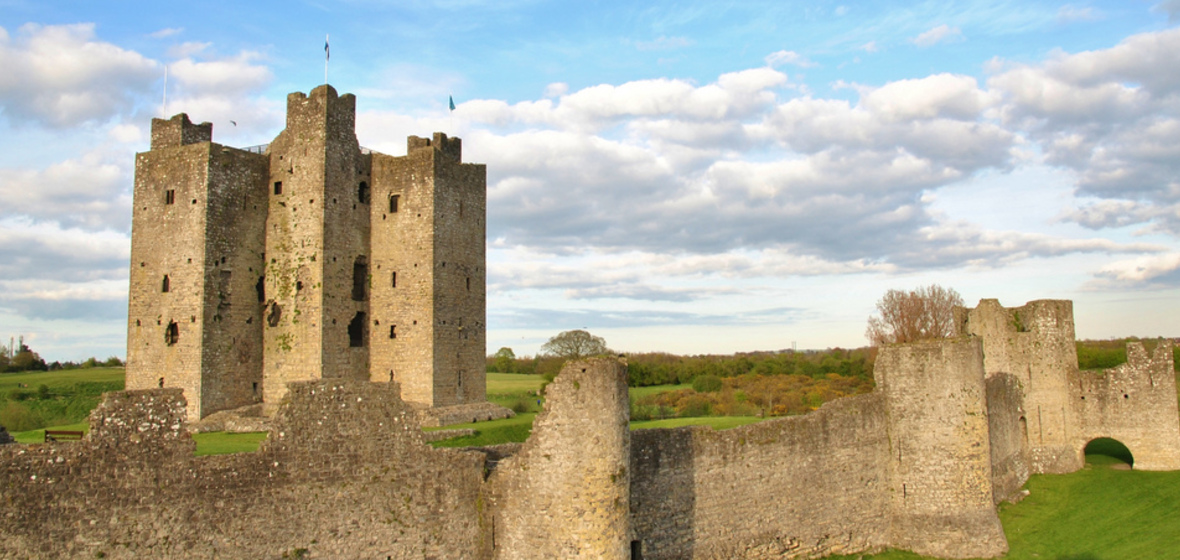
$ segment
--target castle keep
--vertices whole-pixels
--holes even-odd
[[[186,114],[152,121],[151,151],[136,155],[128,333],[127,388],[179,387],[184,392],[189,420],[262,402],[271,413],[286,393],[288,382],[326,378],[398,382],[405,401],[436,410],[461,410],[464,417],[500,415],[503,411],[485,402],[485,307],[486,167],[461,161],[461,141],[437,132],[432,139],[409,137],[407,156],[395,157],[360,148],[355,135],[355,97],[326,86],[288,96],[286,128],[267,146],[247,151],[212,143],[212,124],[191,124]]]

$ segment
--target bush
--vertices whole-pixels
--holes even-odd
[[[522,413],[529,412],[532,404],[531,398],[520,398],[513,402],[510,408],[516,413]]]
[[[700,393],[708,393],[720,391],[723,386],[722,380],[718,377],[713,375],[703,375],[695,378],[692,383],[692,386],[694,390]]]
[[[44,426],[43,420],[41,416],[24,405],[14,402],[8,402],[6,406],[0,411],[0,425],[4,426],[11,432],[21,432],[40,428]]]
[[[38,395],[38,398],[42,400],[50,399],[50,391],[48,385],[44,384],[40,384],[37,391]]]
[[[7,395],[7,399],[11,401],[23,401],[29,397],[29,393],[13,388]]]

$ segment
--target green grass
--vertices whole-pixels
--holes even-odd
[[[522,413],[513,418],[474,423],[457,424],[436,429],[463,429],[468,428],[476,430],[475,435],[448,439],[432,443],[436,447],[452,447],[485,446],[511,442],[524,442],[531,432],[533,421],[537,413]]]
[[[718,430],[722,430],[759,422],[763,418],[753,417],[692,417],[690,418],[673,418],[660,420],[636,421],[630,424],[631,430],[662,428],[672,428],[686,426],[696,426],[701,425],[710,426]]]
[[[1026,487],[1031,494],[1018,504],[1002,504],[999,513],[1011,551],[1003,558],[1011,560],[1121,560],[1180,557],[1180,476],[1180,472],[1153,472],[1113,469],[1118,465],[1125,465],[1125,455],[1117,448],[1097,447],[1117,455],[1087,454],[1087,467],[1080,471],[1064,475],[1032,475]],[[907,552],[889,551],[878,555],[856,555],[832,557],[841,559],[912,560],[926,558]]]
[[[82,422],[78,423],[70,424],[49,427],[47,428],[11,433],[14,439],[19,443],[27,444],[44,442],[44,433],[46,429],[69,431],[78,431],[89,432],[89,426],[87,422]]]
[[[634,402],[643,397],[656,394],[678,390],[692,388],[692,384],[668,384],[664,385],[658,385],[642,387],[635,387],[629,388],[630,401]]]
[[[535,393],[540,388],[543,383],[543,378],[539,375],[535,375],[504,373],[487,373],[486,391],[489,395],[496,394],[513,394],[530,392]]]
[[[88,368],[47,372],[24,372],[0,374],[0,423],[14,433],[80,422],[87,418],[91,410],[96,407],[104,392],[122,390],[124,386],[124,368]],[[38,390],[41,386],[48,388],[44,394]]]
[[[225,432],[207,432],[192,435],[196,445],[195,456],[215,455],[256,451],[261,442],[268,437],[268,432],[229,433]]]

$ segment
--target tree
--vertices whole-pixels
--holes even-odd
[[[494,360],[494,367],[497,372],[502,373],[510,373],[514,368],[516,356],[511,348],[506,347],[502,347],[492,356]]]
[[[962,297],[953,289],[943,288],[935,283],[909,291],[890,289],[876,304],[877,314],[869,318],[866,336],[873,346],[894,343],[902,343],[920,340],[952,337],[955,333],[954,308],[963,306]]]
[[[603,338],[595,336],[584,330],[572,330],[563,332],[549,339],[540,349],[540,354],[548,355],[569,360],[573,360],[610,353]]]

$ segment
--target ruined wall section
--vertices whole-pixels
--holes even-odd
[[[267,306],[264,333],[264,400],[271,408],[281,400],[288,382],[328,377],[356,378],[367,375],[367,348],[350,346],[349,327],[354,318],[367,310],[367,301],[353,301],[353,269],[358,257],[367,259],[368,211],[357,199],[357,187],[362,177],[367,177],[366,159],[361,157],[354,135],[355,97],[350,95],[339,97],[331,86],[320,86],[307,95],[296,93],[288,95],[287,128],[269,145],[270,171],[268,190],[270,198],[266,228],[266,254],[265,295]],[[368,319],[362,318],[362,332]]]
[[[813,413],[802,416],[773,419],[747,426],[721,431],[703,427],[633,431],[631,459],[632,484],[631,501],[634,535],[644,559],[731,559],[812,558],[835,553],[854,553],[887,547],[889,522],[886,416],[884,399],[879,393],[830,401]]]
[[[493,558],[511,559],[577,558],[619,560],[631,558],[629,543],[630,439],[626,366],[615,359],[594,359],[567,363],[546,390],[549,397],[542,412],[535,419],[532,433],[518,453],[500,462],[488,481],[493,531]]]
[[[985,367],[988,376],[1006,372],[1016,376],[1023,389],[1029,440],[1029,461],[1033,473],[1063,473],[1075,471],[1083,466],[1074,448],[1079,422],[1071,394],[1070,377],[1077,369],[1072,302],[1065,300],[1037,300],[1015,308],[1004,308],[995,299],[983,299],[975,309],[959,310],[960,332],[983,338]]]
[[[1017,499],[1031,472],[1028,459],[1027,419],[1023,405],[1023,393],[1018,379],[1011,374],[998,373],[986,378],[987,410],[989,440],[991,456],[992,489],[995,502]]]
[[[1175,376],[1171,341],[1162,339],[1150,356],[1141,342],[1128,342],[1127,347],[1127,362],[1115,368],[1100,372],[1080,371],[1071,376],[1071,396],[1079,411],[1080,424],[1077,437],[1072,443],[1080,462],[1084,460],[1084,448],[1089,441],[1102,437],[1113,438],[1125,444],[1133,456],[1135,470],[1180,470],[1180,411],[1177,406]]]
[[[210,148],[206,210],[204,290],[202,365],[200,401],[200,416],[262,402],[262,374],[264,303],[260,298],[257,280],[265,268],[265,228],[267,204],[268,157],[262,155],[212,144]]]
[[[395,381],[400,384],[403,400],[432,407],[435,403],[433,377],[435,324],[434,301],[434,235],[435,151],[429,147],[416,147],[411,136],[407,155],[403,157],[372,154],[373,202],[371,209],[373,287],[371,301],[375,324],[370,336],[371,356],[370,377],[371,381]]]
[[[435,132],[431,145],[435,148],[434,161],[434,276],[435,342],[433,391],[435,407],[486,402],[486,165],[461,163],[461,140]]]
[[[117,559],[278,558],[282,557],[436,559],[481,558],[487,537],[480,525],[480,490],[483,483],[484,455],[470,451],[433,449],[422,443],[414,412],[398,399],[396,385],[337,380],[293,384],[269,438],[258,452],[194,458],[192,441],[185,428],[185,404],[178,389],[110,393],[91,418],[92,432],[81,442],[39,445],[7,445],[0,447],[0,486],[7,488],[0,509],[0,558],[100,558]]]
[[[884,347],[873,366],[877,388],[884,396],[888,419],[891,524],[889,544],[922,554],[948,558],[996,557],[1007,552],[1007,542],[994,506],[982,342],[977,338],[966,337]]]
[[[204,241],[212,144],[208,142],[179,144],[181,138],[205,137],[190,130],[193,126],[183,113],[169,120],[153,119],[153,151],[137,154],[134,193],[128,317],[128,346],[126,386],[135,390],[160,387],[182,387],[190,397],[188,416],[195,419],[201,416],[202,337],[206,283],[206,260]]]

